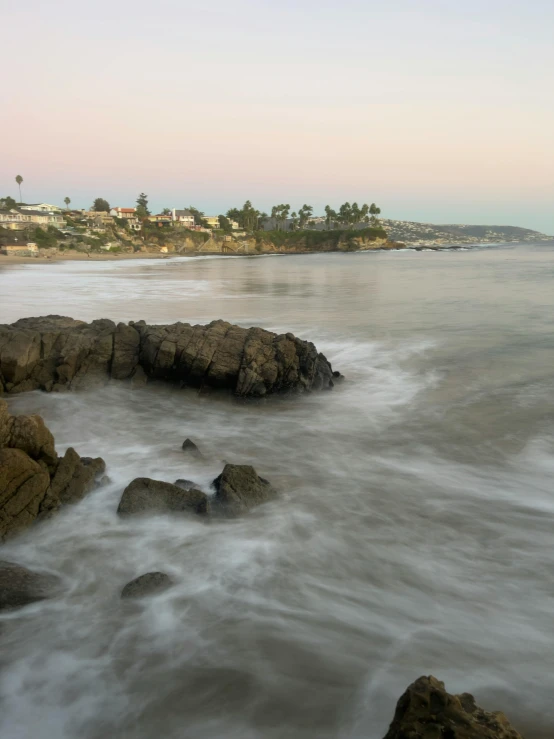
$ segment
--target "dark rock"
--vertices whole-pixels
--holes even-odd
[[[452,695],[446,692],[444,684],[433,677],[421,677],[410,685],[398,702],[394,718],[385,739],[522,739],[521,735],[511,726],[502,712],[489,713],[477,706],[474,699],[470,694]]]
[[[184,490],[189,490],[194,488],[199,490],[199,486],[195,482],[185,479],[179,479],[175,481],[174,485]]]
[[[79,501],[96,483],[97,478],[106,469],[102,459],[81,458],[73,449],[69,449],[61,460],[55,450],[54,439],[40,416],[10,416],[5,401],[0,400],[0,541],[27,527],[40,518],[50,516],[64,503]]]
[[[59,579],[52,575],[35,572],[11,562],[0,561],[0,610],[20,607],[36,601],[44,600],[54,594],[59,584]]]
[[[181,512],[190,512],[204,515],[210,513],[210,504],[208,496],[204,493],[193,488],[187,490],[167,482],[153,480],[149,478],[137,478],[130,483],[124,491],[117,512],[121,515],[127,515],[145,513]]]
[[[188,438],[182,443],[182,450],[194,457],[199,458],[203,458],[202,454],[195,443]]]
[[[165,591],[173,585],[173,582],[167,574],[160,572],[151,572],[142,575],[131,581],[124,587],[121,593],[121,598],[125,599],[130,598],[140,598],[145,596],[152,595]]]
[[[237,515],[244,512],[248,509],[266,502],[278,495],[268,481],[258,476],[254,468],[248,465],[240,465],[226,464],[222,473],[212,483],[216,491],[214,503],[228,515]]]
[[[128,379],[136,386],[150,377],[204,389],[223,388],[231,390],[238,396],[263,396],[271,393],[317,390],[333,387],[333,372],[330,364],[312,343],[301,340],[289,333],[280,335],[258,328],[244,328],[221,321],[215,321],[205,326],[182,323],[148,326],[142,321],[117,325],[106,319],[86,323],[61,316],[22,319],[11,325],[0,325],[0,378],[5,391],[13,393],[35,389],[56,390],[93,386],[110,378]]]

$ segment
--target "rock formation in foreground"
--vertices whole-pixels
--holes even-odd
[[[511,727],[506,717],[500,712],[489,713],[476,705],[475,700],[471,694],[452,695],[446,692],[444,684],[432,676],[420,678],[410,685],[398,702],[394,718],[385,739],[523,739],[519,733]]]
[[[277,492],[268,481],[258,476],[254,468],[248,465],[236,465],[227,463],[222,472],[212,483],[216,495],[210,496],[195,487],[193,481],[179,480],[174,484],[149,478],[136,478],[124,489],[117,511],[122,517],[138,514],[161,514],[165,513],[186,514],[197,514],[204,517],[215,516],[233,517],[245,513],[250,509],[269,501],[277,496]]]
[[[33,571],[12,562],[0,560],[0,610],[22,607],[28,604],[45,599],[56,593],[59,588],[59,578],[53,575]]]
[[[21,319],[12,325],[0,325],[0,390],[12,393],[41,389],[48,391],[89,387],[111,378],[120,379],[135,378],[138,382],[145,376],[184,385],[230,389],[238,396],[262,396],[269,393],[306,391],[330,388],[339,373],[333,373],[331,365],[312,343],[297,338],[290,333],[278,335],[260,328],[243,328],[218,320],[205,326],[182,323],[149,326],[142,321],[126,324],[103,319],[88,323],[60,316]]]
[[[78,501],[94,486],[96,479],[106,469],[102,459],[82,458],[70,447],[62,458],[57,456],[53,437],[40,416],[13,416],[9,414],[6,402],[0,399],[0,541],[19,530],[28,526],[38,519],[49,516],[64,504]]]

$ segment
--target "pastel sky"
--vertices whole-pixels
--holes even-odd
[[[275,203],[312,204],[317,212],[345,201],[378,202],[385,216],[409,220],[521,225],[554,234],[554,2],[550,0],[329,0],[160,0],[28,1],[3,7],[1,49],[3,76],[0,109],[0,195],[16,195],[15,174],[24,176],[23,200],[59,203],[68,195],[74,207],[88,207],[98,195],[115,205],[133,205],[139,191],[146,191],[154,210],[191,204],[214,215],[249,199],[263,211]]]

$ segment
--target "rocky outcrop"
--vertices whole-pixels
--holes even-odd
[[[222,472],[212,483],[215,490],[214,506],[226,515],[239,515],[251,508],[266,502],[278,495],[268,481],[258,476],[254,468],[248,465],[240,465],[226,464]]]
[[[452,695],[446,692],[444,684],[432,676],[420,678],[410,685],[398,702],[394,718],[385,739],[523,739],[519,733],[511,726],[502,712],[490,713],[477,706],[472,695],[466,693],[459,695]]]
[[[203,458],[202,454],[195,443],[190,439],[186,438],[182,445],[182,449],[186,454],[199,459]]]
[[[142,321],[116,324],[106,318],[88,323],[61,316],[22,319],[11,325],[0,325],[0,389],[13,393],[36,389],[55,391],[93,386],[110,378],[121,380],[130,378],[141,384],[145,378],[155,378],[182,385],[230,389],[238,396],[261,396],[272,393],[309,391],[333,387],[333,372],[330,364],[312,343],[297,338],[290,333],[278,335],[260,328],[244,328],[219,320],[205,326],[182,323],[149,326]]]
[[[136,478],[125,489],[122,495],[117,512],[123,516],[136,514],[173,512],[182,513],[194,513],[202,515],[209,514],[210,510],[209,498],[206,494],[193,488],[186,489],[170,483],[146,478]]]
[[[150,572],[142,575],[129,582],[122,590],[121,595],[121,599],[134,599],[156,594],[164,591],[171,587],[173,582],[167,574],[160,572]]]
[[[106,468],[102,459],[82,458],[70,447],[61,459],[56,452],[53,437],[40,416],[13,416],[9,414],[6,402],[0,399],[0,541],[31,524],[38,519],[52,515],[61,505],[78,501],[94,486],[97,479]]]
[[[21,607],[30,603],[46,599],[54,594],[59,584],[58,578],[52,575],[35,572],[11,562],[0,561],[0,610]]]

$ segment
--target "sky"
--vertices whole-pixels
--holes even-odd
[[[347,201],[378,203],[384,217],[440,223],[466,223],[525,226],[554,235],[554,2],[550,0],[380,0],[202,0],[132,0],[54,0],[50,3],[28,0],[3,8],[0,60],[4,71],[0,107],[0,195],[18,196],[15,175],[23,175],[22,200],[60,204],[69,196],[72,207],[88,208],[97,196],[119,206],[133,206],[139,191],[147,192],[152,210],[193,205],[208,214],[218,214],[249,199],[262,211],[280,203],[313,205],[316,213]]]

